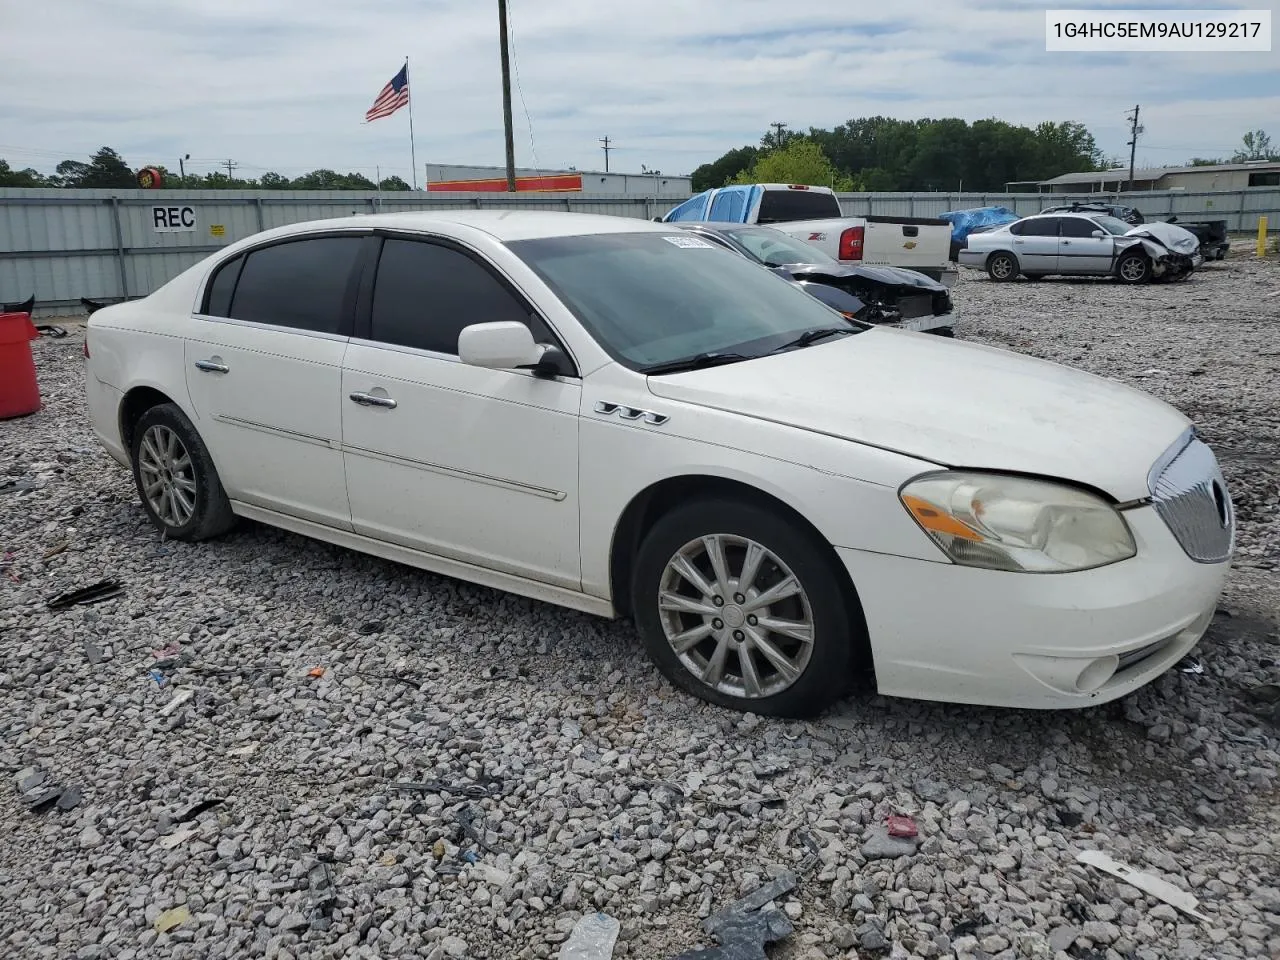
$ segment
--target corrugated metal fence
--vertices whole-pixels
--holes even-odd
[[[109,300],[145,295],[215,250],[261,230],[301,221],[373,212],[424,211],[464,208],[563,210],[650,219],[665,213],[680,200],[636,196],[564,194],[521,196],[487,193],[446,196],[403,193],[336,192],[79,190],[0,188],[0,303],[22,301],[35,293],[40,313],[80,311],[79,297]],[[1258,216],[1280,214],[1280,190],[1258,189],[1203,194],[1172,191],[1126,194],[1121,201],[1140,208],[1150,220],[1177,213],[1181,219],[1226,219],[1230,230],[1256,231]],[[1000,204],[1026,215],[1072,199],[1100,199],[1102,194],[1058,195],[975,193],[841,194],[841,205],[846,215],[934,216],[950,209]]]

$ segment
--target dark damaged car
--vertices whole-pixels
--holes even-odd
[[[887,266],[856,266],[837,260],[816,247],[771,227],[713,222],[680,222],[672,224],[758,263],[801,286],[806,292],[847,316],[867,323],[953,337],[955,324],[954,306],[947,286],[916,270]]]

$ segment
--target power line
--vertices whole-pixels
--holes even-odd
[[[515,32],[514,21],[511,15],[510,0],[508,0],[508,23],[510,34],[510,38],[512,62],[517,90],[526,118],[527,128],[529,132],[531,155],[535,170],[541,172],[537,157],[531,119],[523,93],[518,66],[518,54],[515,42]]]
[[[218,164],[227,166],[227,175],[229,180],[233,178],[233,169],[240,164],[230,158],[221,162]]]

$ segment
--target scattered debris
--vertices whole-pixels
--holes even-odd
[[[66,551],[70,545],[70,541],[63,541],[43,553],[41,557],[42,561],[46,561]]]
[[[175,848],[198,834],[198,830],[194,828],[187,828],[161,838],[159,844],[163,850],[170,850]]]
[[[483,783],[451,784],[440,780],[394,783],[390,785],[389,789],[400,792],[434,793],[453,794],[476,799],[500,795],[503,781],[492,779]]]
[[[1102,851],[1084,850],[1077,854],[1077,860],[1111,875],[1144,892],[1156,897],[1171,906],[1202,922],[1208,922],[1208,918],[1198,912],[1199,902],[1193,895],[1156,876],[1135,870],[1127,865],[1118,862]]]
[[[734,800],[712,799],[708,801],[710,805],[723,809],[740,809],[752,803],[758,804],[762,807],[782,806],[785,802],[785,797],[778,795],[749,795]]]
[[[887,832],[890,837],[901,838],[913,838],[918,836],[918,829],[913,819],[907,816],[895,815],[889,815],[886,820]]]
[[[797,875],[803,876],[809,873],[820,863],[821,855],[821,849],[812,835],[808,830],[800,830],[797,836],[809,851],[808,855],[797,869]]]
[[[253,755],[257,750],[259,745],[255,742],[241,747],[229,749],[226,755],[234,757],[248,757]]]
[[[486,821],[482,811],[475,807],[468,806],[458,811],[455,816],[465,836],[475,842],[478,847],[493,854],[498,852],[485,841],[484,836]]]
[[[793,932],[794,928],[790,920],[778,909],[736,914],[726,920],[711,933],[721,943],[718,947],[688,951],[672,960],[768,960],[764,945],[782,940]]]
[[[558,960],[611,960],[620,930],[619,920],[603,913],[586,914],[579,920],[564,943],[558,956]]]
[[[317,666],[312,668],[308,672],[308,676],[312,678],[320,678],[324,676],[326,672],[326,668],[322,666]]]
[[[190,919],[189,908],[184,905],[163,912],[155,919],[154,928],[159,935],[165,933]]]
[[[225,803],[225,798],[213,798],[196,803],[178,816],[172,819],[174,823],[185,823],[193,820],[203,813]]]
[[[41,489],[46,485],[44,481],[9,479],[0,480],[0,493],[22,493]]]
[[[118,581],[110,580],[105,580],[92,585],[74,590],[55,596],[47,601],[48,610],[60,610],[74,605],[89,604],[97,603],[119,595],[123,593],[123,587]]]
[[[384,628],[383,623],[378,621],[371,621],[362,624],[357,628],[357,632],[362,635],[372,635],[382,633]]]
[[[1188,657],[1183,660],[1179,666],[1179,671],[1185,674],[1202,675],[1206,672],[1202,662],[1201,662]]]
[[[181,650],[179,643],[174,642],[165,647],[157,649],[151,651],[153,657],[158,660],[170,659],[178,656]]]
[[[160,716],[167,716],[193,697],[195,692],[193,688],[185,687],[175,688],[172,698],[159,711]]]
[[[795,888],[797,880],[795,873],[786,871],[773,880],[763,885],[744,897],[734,902],[727,907],[703,920],[702,927],[705,932],[713,934],[731,920],[757,910]]]
[[[158,686],[162,687],[168,682],[161,670],[157,669],[152,669],[147,674],[149,678],[155,682]]]
[[[437,862],[442,861],[447,852],[447,847],[444,840],[442,839],[437,839],[432,849],[433,855]]]

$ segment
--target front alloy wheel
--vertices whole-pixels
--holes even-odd
[[[763,715],[805,717],[819,713],[853,686],[855,661],[867,652],[866,634],[856,600],[831,546],[797,520],[753,501],[710,495],[687,502],[660,516],[645,535],[634,560],[630,598],[636,624],[650,656],[670,681],[697,697],[722,706]]]
[[[686,543],[668,562],[660,584],[658,604],[666,639],[684,667],[708,687],[730,697],[756,699],[785,691],[803,674],[810,660],[814,638],[813,614],[809,600],[800,582],[782,560],[756,541],[728,534],[710,534]]]

